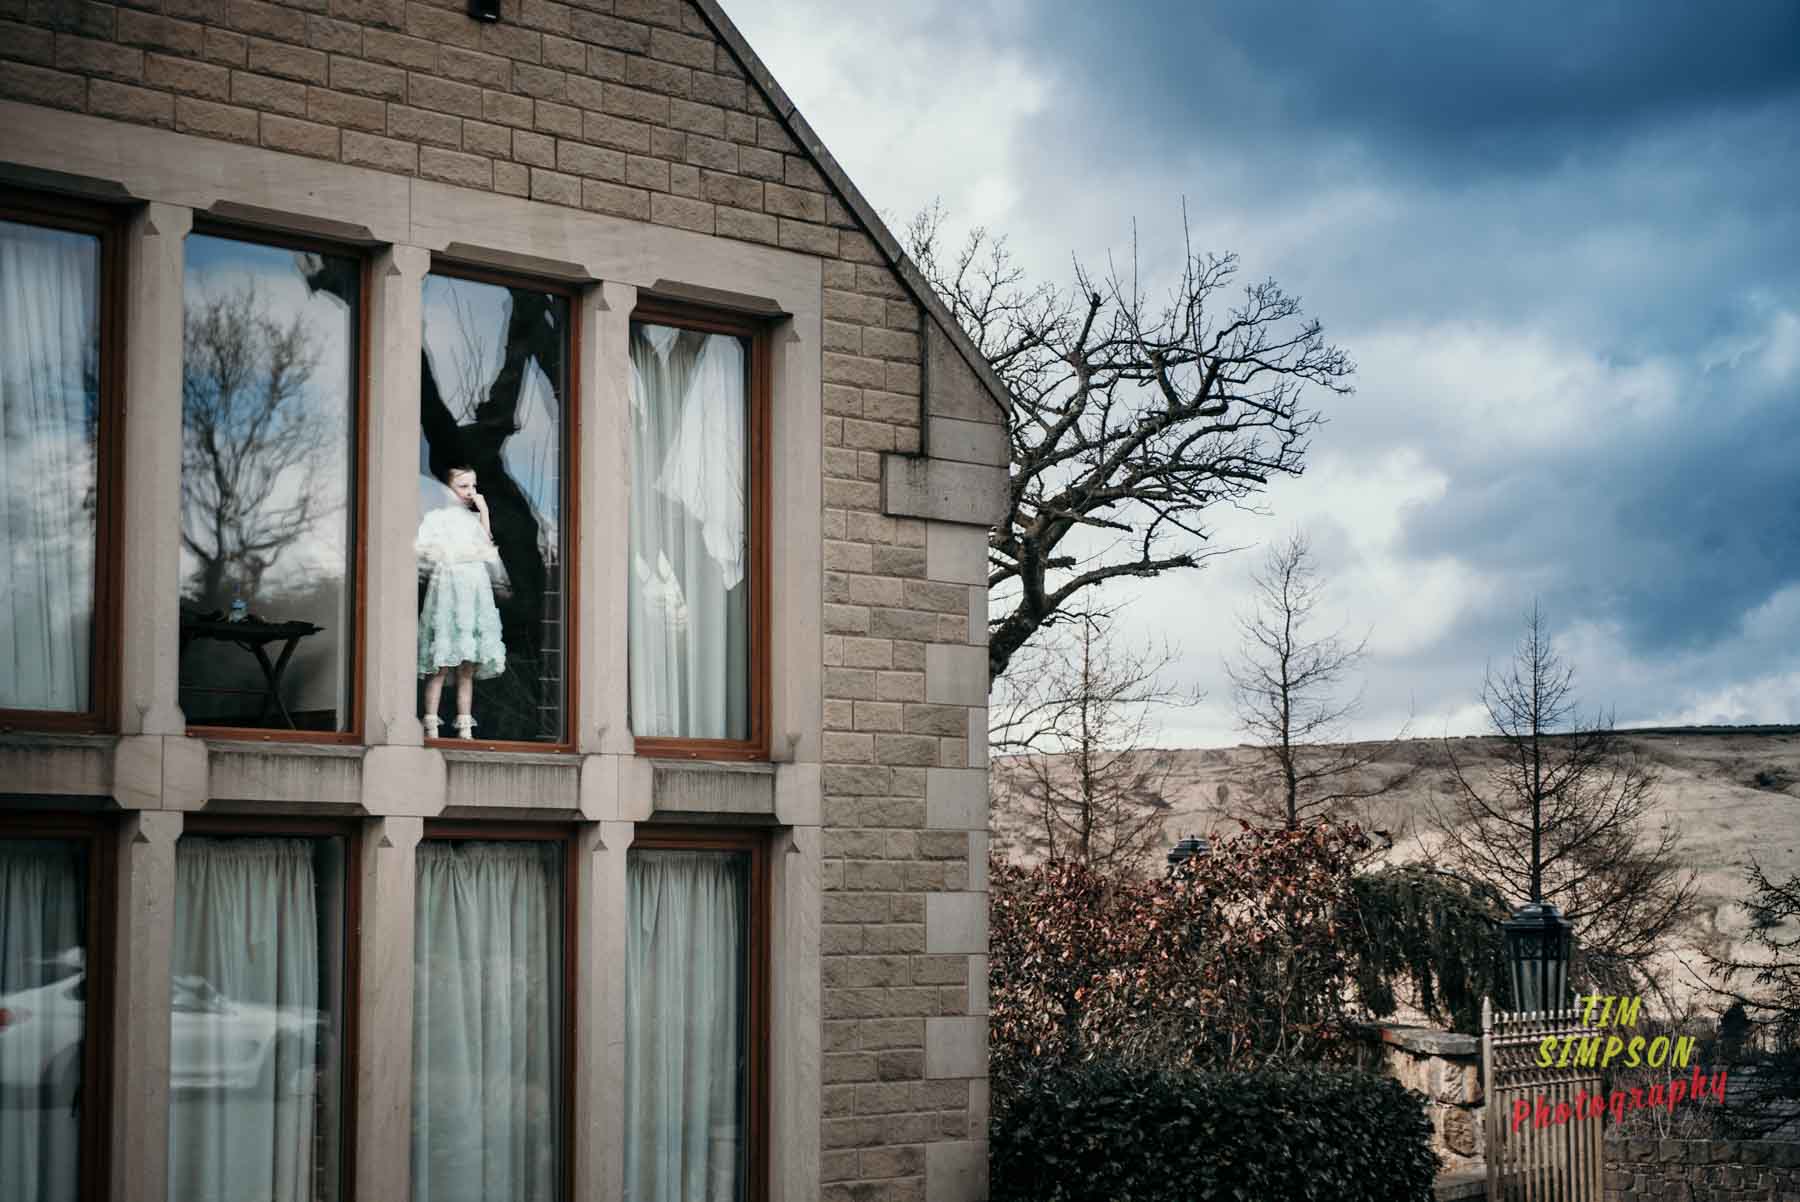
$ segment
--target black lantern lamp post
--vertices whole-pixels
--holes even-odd
[[[1190,836],[1180,839],[1166,855],[1168,867],[1168,878],[1172,880],[1186,869],[1191,860],[1208,852],[1210,844],[1204,839]]]
[[[1565,1009],[1568,1004],[1568,971],[1572,950],[1572,925],[1554,905],[1536,899],[1520,907],[1502,926],[1511,968],[1515,1009],[1522,1012],[1540,1012]]]

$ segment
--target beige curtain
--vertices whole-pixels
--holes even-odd
[[[745,950],[748,865],[743,854],[646,850],[628,856],[628,930],[626,971],[625,1198],[630,1202],[735,1202],[744,1196],[745,1170]]]
[[[562,844],[542,842],[425,841],[417,852],[413,1061],[412,1197],[417,1202],[545,1202],[558,1196],[562,979]]]
[[[187,1202],[314,1202],[316,1100],[323,1012],[320,1003],[319,899],[311,840],[187,837],[177,842],[175,928],[172,954],[169,1139],[169,1197]]]
[[[738,338],[638,324],[632,330],[630,583],[629,596],[629,689],[632,730],[636,735],[699,738],[748,738],[748,591],[745,579],[747,540],[745,354]]]

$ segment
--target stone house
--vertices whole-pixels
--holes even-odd
[[[500,0],[493,21],[455,0],[0,0],[0,519],[9,565],[0,622],[0,1197],[45,1200],[977,1199],[986,1192],[986,538],[1006,488],[1002,387],[715,0]]]

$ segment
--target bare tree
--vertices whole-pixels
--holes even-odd
[[[1345,394],[1352,365],[1343,351],[1326,343],[1319,322],[1302,316],[1298,301],[1270,281],[1249,284],[1233,297],[1237,257],[1197,253],[1185,239],[1179,268],[1165,298],[1153,302],[1139,278],[1138,256],[1097,278],[1077,263],[1071,292],[1027,284],[1001,240],[977,228],[957,251],[940,245],[942,211],[935,207],[915,218],[908,230],[908,250],[1010,393],[1011,482],[1006,515],[990,538],[990,588],[996,595],[989,642],[989,679],[998,678],[1029,639],[1073,612],[1090,591],[1113,581],[1197,567],[1221,550],[1210,547],[1206,512],[1218,503],[1248,508],[1272,477],[1301,474],[1309,432],[1322,418],[1301,404],[1307,384]]]
[[[1271,548],[1261,569],[1253,574],[1254,607],[1238,620],[1243,642],[1239,655],[1226,664],[1240,724],[1263,754],[1267,774],[1247,806],[1252,815],[1296,828],[1302,821],[1393,791],[1406,783],[1412,772],[1378,775],[1374,766],[1392,750],[1393,743],[1348,743],[1347,722],[1360,708],[1360,695],[1341,701],[1339,691],[1365,655],[1366,637],[1352,643],[1340,633],[1320,634],[1313,629],[1324,586],[1309,541],[1297,530]]]
[[[1651,830],[1658,778],[1653,768],[1619,737],[1606,713],[1585,724],[1577,713],[1573,670],[1556,654],[1542,614],[1534,604],[1525,633],[1505,671],[1486,675],[1481,696],[1501,753],[1498,759],[1479,764],[1444,740],[1451,781],[1450,798],[1430,801],[1430,818],[1450,867],[1496,889],[1509,905],[1537,899],[1556,905],[1573,925],[1577,943],[1576,971],[1589,986],[1620,993],[1659,988],[1647,965],[1695,908],[1695,873],[1679,868],[1679,833],[1668,820]]]
[[[1712,977],[1723,984],[1712,995],[1732,1002],[1720,1024],[1719,1058],[1742,1070],[1733,1072],[1724,1117],[1733,1134],[1765,1138],[1777,1135],[1792,1138],[1796,1114],[1800,1114],[1800,936],[1793,925],[1800,916],[1800,875],[1773,881],[1754,859],[1746,869],[1747,898],[1742,902],[1752,919],[1742,952],[1706,955]]]
[[[193,586],[201,603],[218,604],[231,588],[252,596],[285,549],[308,532],[338,502],[323,500],[316,479],[326,432],[307,401],[306,390],[320,357],[298,313],[285,325],[275,319],[250,287],[189,304],[184,321],[183,404],[182,541],[200,563]]]
[[[447,362],[442,365],[444,380],[436,381],[445,406],[455,414],[458,422],[467,424],[476,421],[478,408],[487,397],[487,386],[497,373],[502,351],[496,340],[501,331],[479,325],[467,294],[460,290],[447,291],[446,299],[455,335],[448,343]]]
[[[1049,858],[1073,860],[1097,869],[1135,871],[1162,845],[1169,760],[1153,748],[1153,711],[1161,706],[1198,700],[1193,694],[1161,683],[1158,676],[1174,658],[1168,649],[1122,649],[1109,631],[1110,614],[1081,612],[1068,632],[1034,646],[1031,672],[1009,677],[997,696],[993,745],[1014,752],[1000,761],[993,776],[1007,811],[1022,816],[1025,842]]]

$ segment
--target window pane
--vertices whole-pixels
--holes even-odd
[[[79,1179],[83,1051],[85,1044],[85,955],[87,932],[84,909],[87,857],[81,843],[55,840],[0,840],[0,1197],[19,1202],[63,1202],[76,1198]]]
[[[745,1048],[748,857],[740,853],[645,850],[628,854],[628,927],[626,980],[625,1197],[633,1202],[683,1202],[688,1199],[728,1202],[745,1196],[747,1146]]]
[[[324,1202],[338,1197],[345,917],[343,840],[334,838],[183,837],[177,842],[175,920],[171,967],[169,1197],[204,1202],[268,1199],[272,1202]]]
[[[631,581],[629,593],[630,712],[636,736],[749,739],[748,639],[747,354],[743,339],[634,322],[631,339]]]
[[[561,1150],[563,979],[561,842],[456,842],[427,840],[418,849],[415,924],[412,1186],[414,1202],[538,1202],[558,1196]]]
[[[96,453],[99,412],[99,240],[94,236],[0,221],[0,538],[4,539],[8,581],[0,602],[0,708],[82,712],[90,708],[97,497]]]
[[[420,464],[419,593],[419,666],[422,715],[441,719],[441,735],[558,743],[564,740],[565,646],[564,424],[570,307],[567,297],[533,290],[431,274],[425,281]],[[464,715],[476,725],[458,729]]]
[[[183,371],[181,702],[190,724],[342,732],[349,724],[353,627],[353,479],[360,265],[356,260],[195,234],[187,239]]]

